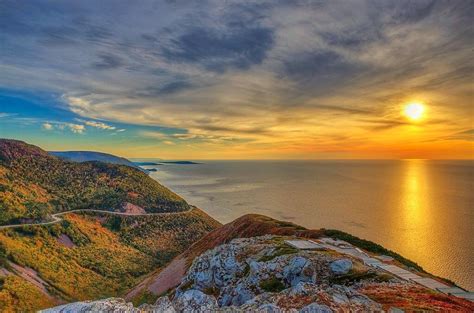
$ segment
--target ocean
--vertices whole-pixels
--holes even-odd
[[[429,272],[452,280],[464,288],[474,290],[474,188],[474,161],[388,160],[334,160],[292,161],[206,161],[193,165],[169,164],[156,166],[158,172],[152,172],[151,176],[182,196],[190,203],[200,207],[222,223],[229,222],[246,213],[256,213],[291,222],[310,228],[329,228],[343,230],[359,237],[373,241],[416,262]]]

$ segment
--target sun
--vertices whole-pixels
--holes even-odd
[[[415,121],[419,120],[423,117],[425,109],[424,104],[417,102],[407,104],[404,108],[404,115],[411,120]]]

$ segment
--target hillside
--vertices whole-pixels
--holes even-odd
[[[351,293],[369,299],[360,306],[351,309],[368,310],[395,307],[400,307],[410,310],[459,310],[468,312],[473,306],[472,302],[436,291],[414,282],[404,280],[379,267],[367,266],[367,262],[382,255],[388,260],[386,264],[376,259],[380,266],[394,266],[411,277],[419,277],[457,292],[463,292],[450,282],[433,276],[411,261],[374,243],[334,230],[309,230],[294,224],[276,220],[260,215],[246,215],[209,233],[176,258],[166,267],[157,271],[127,293],[125,299],[129,301],[144,293],[150,294],[149,299],[154,299],[164,293],[170,295],[169,299],[165,297],[155,301],[159,309],[172,308],[178,312],[189,310],[199,301],[211,311],[219,311],[221,306],[237,305],[236,309],[258,310],[256,306],[238,307],[246,301],[237,300],[229,302],[221,300],[228,296],[249,294],[243,289],[241,278],[250,272],[241,260],[246,259],[251,273],[252,262],[256,262],[268,269],[281,268],[281,273],[275,275],[283,275],[285,266],[291,263],[292,258],[284,258],[281,265],[265,264],[282,255],[299,255],[299,251],[281,243],[288,239],[300,239],[325,240],[343,243],[357,255],[346,255],[345,250],[337,247],[328,250],[321,255],[312,256],[314,263],[323,262],[327,265],[329,261],[325,256],[329,254],[333,261],[348,258],[354,262],[354,271],[345,276],[336,276],[326,269],[317,275],[328,278],[324,282],[314,282],[323,286],[298,286],[300,294],[303,287],[308,289],[307,294],[323,294],[347,299]],[[270,304],[298,302],[301,304],[292,308],[301,308],[303,303],[308,305],[317,298],[306,299],[303,292],[296,297],[291,289],[296,285],[271,281],[269,287],[286,293],[270,296],[254,282],[263,279],[254,277],[246,282],[250,290],[259,290],[254,296],[260,295],[250,303]],[[226,293],[222,293],[223,288],[215,277],[229,277],[233,277],[232,288],[228,286]],[[241,249],[232,249],[232,243],[239,244],[243,242],[251,243],[252,247],[240,247],[246,251],[241,257],[237,255]],[[355,288],[347,294],[345,290],[341,295],[339,288]],[[325,303],[333,309],[337,306],[337,301]],[[349,308],[351,304],[345,300],[345,304],[339,308]],[[239,265],[231,265],[239,260]],[[150,305],[150,310],[158,308]],[[235,268],[239,268],[238,273],[234,272]],[[307,254],[300,255],[309,258]],[[319,272],[322,267],[316,267]],[[226,259],[232,257],[234,261]]]
[[[75,162],[80,162],[97,161],[101,162],[114,164],[125,165],[132,167],[139,167],[134,163],[125,158],[106,153],[91,151],[49,151],[49,154],[53,155],[62,159]]]
[[[14,140],[0,139],[0,225],[45,220],[51,213],[80,209],[99,209],[113,211],[125,211],[130,210],[144,212],[175,212],[188,210],[189,206],[183,199],[139,170],[128,166],[98,162],[86,162],[80,163],[66,161],[51,155],[38,147]]]
[[[195,207],[189,211],[171,215],[121,216],[96,213],[66,214],[62,223],[46,226],[25,226],[21,228],[0,230],[0,312],[29,312],[67,302],[123,295],[125,291],[135,285],[151,272],[165,265],[173,258],[207,233],[219,226],[217,222]]]

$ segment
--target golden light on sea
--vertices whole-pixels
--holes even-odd
[[[406,105],[405,105],[403,113],[409,119],[413,121],[417,121],[423,118],[424,113],[425,111],[425,107],[423,103],[417,102],[413,102]]]

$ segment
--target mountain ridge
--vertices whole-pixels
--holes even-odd
[[[127,165],[131,167],[140,168],[135,163],[123,157],[121,157],[111,154],[102,152],[94,151],[48,151],[48,153],[57,157],[70,161],[78,162],[97,161],[114,164]]]
[[[80,163],[67,161],[51,155],[40,148],[21,141],[5,139],[0,139],[0,209],[0,225],[39,221],[46,219],[51,214],[76,209],[100,209],[114,211],[124,211],[130,208],[137,208],[146,212],[171,212],[189,210],[189,206],[183,199],[140,170],[129,166],[92,161],[88,161]]]

